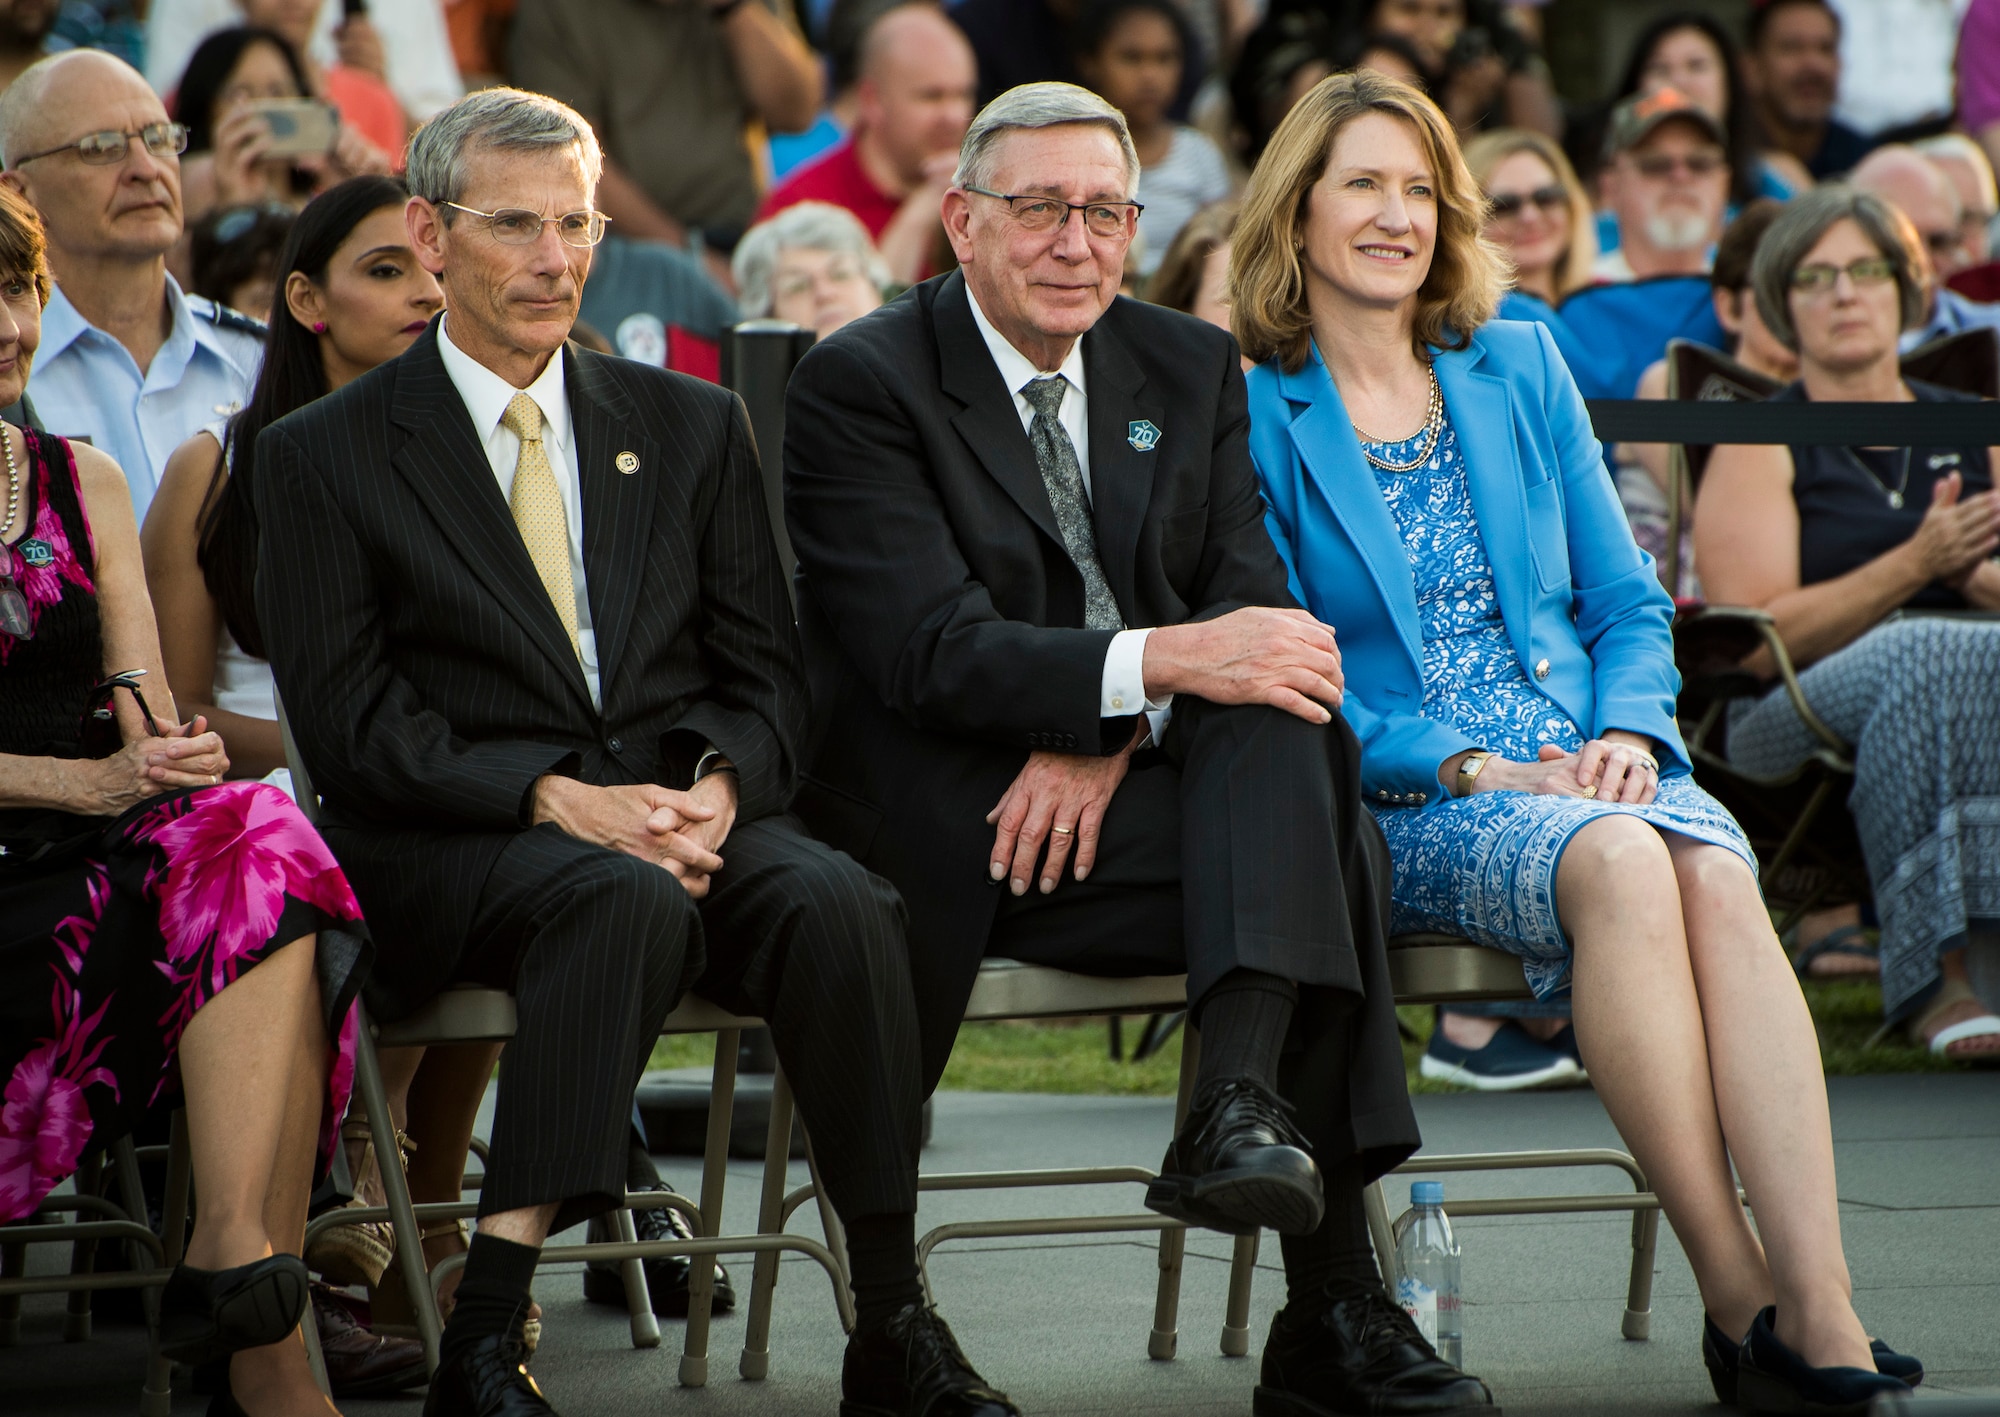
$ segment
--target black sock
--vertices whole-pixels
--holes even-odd
[[[1199,1009],[1200,1052],[1195,1087],[1197,1096],[1212,1082],[1228,1079],[1250,1079],[1275,1092],[1279,1060],[1299,995],[1295,983],[1244,967],[1230,971],[1202,997]]]
[[[540,1247],[523,1245],[483,1231],[474,1233],[452,1312],[441,1339],[440,1354],[442,1360],[482,1339],[499,1334],[517,1335],[532,1300],[531,1290]]]
[[[644,1141],[635,1126],[632,1133],[628,1154],[627,1188],[631,1191],[641,1191],[661,1187],[663,1182]]]
[[[1320,1161],[1326,1206],[1323,1222],[1315,1231],[1303,1236],[1281,1235],[1280,1240],[1286,1275],[1288,1304],[1307,1312],[1318,1312],[1331,1299],[1383,1288],[1362,1199],[1363,1189],[1359,1166],[1351,1159],[1332,1168]]]
[[[864,1216],[845,1222],[851,1284],[856,1306],[858,1328],[866,1329],[885,1320],[908,1304],[924,1299],[915,1256],[914,1213],[892,1213]]]

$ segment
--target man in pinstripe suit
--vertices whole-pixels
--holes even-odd
[[[550,1412],[524,1366],[518,1331],[546,1234],[614,1205],[626,1184],[626,1106],[662,1020],[687,988],[766,1019],[816,1138],[828,1193],[856,1238],[854,1288],[866,1320],[846,1375],[855,1413],[1001,1417],[1013,1408],[983,1387],[919,1297],[912,1225],[920,1112],[916,1036],[899,898],[887,884],[811,838],[786,814],[805,699],[791,614],[769,533],[755,452],[740,403],[715,386],[566,344],[602,219],[591,207],[601,160],[589,127],[563,104],[512,89],[467,96],[425,126],[409,152],[411,245],[444,285],[448,311],[402,356],[271,427],[258,447],[259,609],[300,747],[325,798],[325,827],[381,943],[372,1007],[392,1019],[460,979],[512,988],[520,1023],[505,1058],[482,1209],[426,1406],[427,1417]]]

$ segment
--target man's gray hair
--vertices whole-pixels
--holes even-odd
[[[741,239],[732,257],[731,272],[739,291],[738,304],[741,315],[748,320],[770,316],[775,305],[772,280],[780,253],[787,249],[817,250],[853,256],[879,291],[889,284],[889,272],[865,226],[849,210],[826,202],[810,201],[789,206],[777,215],[751,228]]]
[[[961,188],[993,186],[994,148],[1008,131],[1080,124],[1099,126],[1111,132],[1117,140],[1126,167],[1126,197],[1137,191],[1141,165],[1122,113],[1100,96],[1079,86],[1060,82],[1040,82],[1017,86],[999,95],[982,109],[974,119],[963,141],[953,182]]]
[[[601,148],[588,122],[567,105],[547,96],[513,88],[497,87],[474,91],[451,104],[425,123],[410,140],[407,153],[407,184],[412,194],[435,204],[460,201],[468,182],[468,158],[474,150],[509,152],[553,152],[567,147],[576,151],[583,164],[587,184],[594,195],[603,167]]]
[[[1922,324],[1930,298],[1927,257],[1909,217],[1877,196],[1845,185],[1832,184],[1818,187],[1789,201],[1758,243],[1750,276],[1759,314],[1774,337],[1796,353],[1800,343],[1789,305],[1792,277],[1827,231],[1842,220],[1852,220],[1892,267],[1900,298],[1902,330]]]

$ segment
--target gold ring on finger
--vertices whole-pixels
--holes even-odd
[[[1051,829],[1054,833],[1067,836],[1073,834],[1074,828],[1070,826],[1053,825]]]
[[[1598,787],[1594,784],[1584,788],[1581,794],[1586,799],[1594,798],[1597,795]]]

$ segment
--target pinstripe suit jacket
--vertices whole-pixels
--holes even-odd
[[[1102,670],[1113,632],[1085,630],[1082,579],[1068,555],[1015,403],[976,326],[961,273],[929,280],[820,343],[803,359],[788,388],[785,456],[787,524],[799,559],[799,618],[814,695],[814,719],[797,809],[816,834],[896,883],[910,910],[910,938],[975,960],[983,952],[997,898],[985,870],[993,830],[983,821],[1034,748],[1113,753],[1132,739],[1134,717],[1100,719]],[[1178,311],[1118,298],[1083,339],[1095,532],[1103,570],[1128,627],[1164,626],[1213,617],[1244,605],[1293,606],[1284,567],[1270,538],[1248,448],[1248,404],[1234,339]]]
[[[404,355],[270,426],[259,439],[252,496],[261,528],[257,613],[301,752],[326,805],[326,829],[382,945],[377,1004],[392,1018],[440,988],[455,963],[488,872],[507,836],[530,825],[533,781],[551,771],[601,785],[649,782],[685,788],[707,742],[722,748],[739,767],[741,821],[783,810],[792,792],[805,691],[793,622],[771,538],[754,445],[739,401],[716,385],[568,346],[567,387],[577,439],[586,577],[598,646],[603,712],[593,707],[573,648],[516,529],[469,416],[439,357],[436,323]],[[616,466],[625,452],[638,458],[629,475]]]

